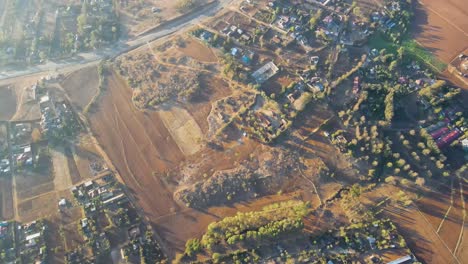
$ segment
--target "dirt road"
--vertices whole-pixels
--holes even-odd
[[[59,72],[61,73],[69,71],[71,67],[75,70],[81,69],[85,65],[93,64],[105,58],[112,58],[135,49],[147,43],[155,40],[175,33],[189,26],[198,24],[201,20],[214,15],[225,7],[230,5],[235,0],[219,0],[210,5],[193,12],[177,18],[164,24],[156,28],[147,34],[128,40],[122,40],[112,46],[96,51],[79,53],[72,58],[63,60],[49,61],[45,64],[28,67],[24,69],[18,70],[17,68],[3,69],[0,72],[0,80],[13,78],[32,74],[52,72]]]

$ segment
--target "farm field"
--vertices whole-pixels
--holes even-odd
[[[456,259],[447,245],[441,234],[437,234],[437,226],[434,227],[433,223],[437,222],[435,217],[431,221],[421,207],[419,203],[413,204],[405,207],[394,202],[390,202],[381,208],[383,216],[390,218],[395,223],[402,234],[406,239],[409,246],[419,260],[425,263],[463,263],[461,258]],[[389,185],[382,185],[365,196],[372,204],[376,204],[384,198],[391,198],[391,200],[398,199],[394,196],[399,192],[400,188]],[[414,195],[415,189],[412,188],[405,191],[407,194]],[[453,236],[458,238],[459,230]],[[446,201],[448,206],[450,201]]]
[[[442,61],[448,63],[462,51],[466,49],[468,45],[468,7],[464,0],[449,0],[445,1],[433,0],[420,0],[415,2],[415,17],[412,32],[417,41]]]
[[[111,73],[108,79],[109,88],[105,93],[99,105],[99,110],[90,117],[91,128],[103,148],[107,153],[119,172],[124,178],[125,183],[138,200],[143,209],[161,215],[169,213],[171,208],[178,208],[173,201],[170,193],[159,178],[153,177],[153,172],[161,172],[167,170],[171,164],[176,164],[184,158],[182,153],[157,113],[147,112],[141,112],[134,107],[131,100],[132,92],[125,82],[114,73]],[[106,133],[111,130],[114,133]],[[155,193],[161,194],[155,197]]]
[[[49,192],[31,198],[20,202],[17,204],[17,208],[19,220],[27,223],[36,219],[45,218],[57,213],[57,202],[59,198],[55,192]]]
[[[61,85],[65,90],[70,97],[72,101],[72,103],[76,106],[78,110],[83,110],[88,104],[96,93],[99,85],[99,78],[96,66],[92,66],[87,68],[81,69],[68,75],[61,83]],[[81,77],[86,76],[86,79]]]
[[[35,75],[13,79],[1,80],[0,85],[4,85],[6,87],[10,86],[12,90],[9,96],[9,100],[7,104],[12,105],[12,102],[15,102],[16,107],[15,108],[16,110],[10,118],[12,120],[31,120],[40,118],[40,113],[39,106],[33,102],[31,102],[31,91],[30,87],[38,82],[41,76]],[[0,107],[3,107],[3,103],[2,105]]]

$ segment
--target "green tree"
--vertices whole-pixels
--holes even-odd
[[[196,239],[190,239],[186,242],[185,249],[185,254],[189,256],[192,256],[198,252],[202,249],[201,245],[200,240],[195,238]]]

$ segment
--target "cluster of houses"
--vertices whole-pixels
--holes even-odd
[[[313,71],[302,71],[304,72],[300,72],[300,78],[304,84],[308,86],[309,90],[313,92],[323,92],[325,89],[326,79],[321,77],[317,76],[317,74],[312,72]],[[313,65],[317,65],[319,57],[317,56],[312,56],[311,60]]]
[[[309,21],[312,19],[310,14],[318,12],[318,8],[310,10],[305,10],[294,8],[290,6],[283,6],[275,1],[276,2],[269,2],[268,7],[272,10],[279,10],[280,14],[273,23],[274,26],[281,31],[286,32],[290,38],[294,40],[305,48],[311,48],[311,38],[315,36],[310,35],[310,28]],[[328,14],[320,20],[315,31],[316,35],[324,34],[331,39],[335,39],[339,34],[341,28],[344,24],[344,20],[342,16],[337,13],[331,13],[324,9]]]
[[[127,235],[129,239],[129,243],[125,244],[120,250],[121,258],[128,263],[165,263],[165,256],[159,244],[151,237],[151,233],[147,233],[143,236],[143,231],[141,226],[135,225],[127,230]]]
[[[350,263],[359,262],[365,259],[365,263],[384,263],[384,255],[390,255],[394,259],[392,263],[414,263],[418,261],[411,253],[404,242],[403,238],[398,232],[393,224],[387,220],[377,220],[372,222],[356,223],[352,226],[348,227],[342,227],[336,230],[331,230],[318,237],[311,237],[312,243],[308,245],[306,262],[311,263],[318,260],[326,260],[322,263],[332,264],[337,263]],[[280,252],[284,251],[281,246],[281,242],[277,247]]]
[[[431,137],[436,141],[437,147],[441,149],[446,147],[453,143],[456,140],[462,136],[465,128],[461,128],[454,126],[454,122],[460,117],[456,114],[462,110],[457,107],[449,107],[441,112],[441,117],[443,120],[425,127],[421,126],[431,135]]]
[[[232,37],[232,38],[236,39],[241,42],[247,43],[252,39],[251,34],[247,31],[246,30],[234,25],[229,25],[222,29],[221,33],[222,33],[228,37]]]
[[[33,164],[33,157],[31,144],[27,144],[27,145],[13,147],[13,156],[17,166],[19,167],[28,166],[32,166]]]
[[[111,207],[120,202],[127,199],[127,198],[123,191],[118,187],[114,185],[115,179],[109,172],[108,174],[95,180],[91,180],[79,185],[72,188],[72,192],[77,201],[84,207],[85,213],[91,215],[96,213],[100,210],[102,210],[101,206],[105,208]]]
[[[3,221],[4,222],[0,222],[0,241],[4,242],[0,244],[0,263],[15,263],[16,259],[17,259],[16,255],[15,232],[16,223],[15,222],[11,222]]]
[[[259,110],[252,109],[248,111],[244,117],[244,121],[248,130],[250,130],[252,134],[257,136],[261,140],[266,143],[270,142],[277,137],[284,131],[289,127],[290,123],[286,119],[281,116],[281,113],[274,112],[271,110],[267,110],[263,109]],[[257,95],[257,100],[261,96]]]
[[[12,123],[11,128],[11,141],[12,147],[11,147],[13,162],[16,167],[31,166],[34,164],[34,159],[31,142],[31,138],[32,128],[35,123]]]
[[[274,62],[268,62],[260,68],[253,73],[252,72],[252,76],[255,80],[257,84],[261,84],[265,82],[269,79],[275,75],[279,72],[279,68],[276,66]]]
[[[46,260],[47,254],[47,248],[45,239],[45,235],[47,231],[47,227],[43,221],[34,221],[27,224],[17,225],[16,233],[17,241],[17,251],[18,251],[22,261],[22,263],[42,263]]]
[[[45,95],[40,98],[39,103],[40,108],[41,112],[41,119],[40,124],[43,132],[46,134],[51,130],[56,129],[60,129],[62,125],[55,110],[55,106],[49,95]]]
[[[72,123],[76,122],[74,114],[69,104],[65,101],[55,102],[48,94],[41,97],[40,99],[41,119],[40,123],[42,131],[45,135],[50,135],[54,133],[61,133],[66,127],[66,123]]]
[[[99,221],[99,216],[102,215],[105,209],[114,209],[119,206],[119,202],[127,201],[127,197],[119,187],[115,187],[115,179],[111,173],[107,172],[103,175],[99,175],[97,179],[88,181],[72,188],[71,190],[75,198],[84,209],[85,218],[80,219],[79,224],[80,229],[84,237],[93,250],[94,256],[97,256],[109,253],[111,245],[107,235],[103,230],[103,227],[97,226]],[[59,209],[63,208],[68,204],[62,200],[59,203]]]
[[[341,29],[344,24],[343,18],[341,15],[335,14],[330,14],[323,18],[316,31],[316,34],[325,34],[328,38],[335,39],[338,37]]]
[[[248,66],[251,65],[254,60],[255,56],[255,53],[252,51],[248,50],[244,50],[241,48],[237,47],[233,47],[230,52],[230,53],[234,58],[238,59],[244,64]]]

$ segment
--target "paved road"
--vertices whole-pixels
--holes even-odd
[[[54,72],[61,73],[76,70],[97,62],[105,58],[112,58],[135,49],[149,42],[175,33],[189,26],[197,24],[202,20],[214,15],[218,12],[231,4],[234,0],[217,0],[217,1],[194,12],[175,19],[160,26],[145,34],[129,40],[121,40],[110,47],[104,48],[97,51],[80,53],[70,58],[62,60],[50,61],[44,64],[35,66],[31,66],[21,70],[16,68],[4,69],[0,69],[0,80],[8,79],[28,75],[49,72]]]

